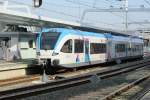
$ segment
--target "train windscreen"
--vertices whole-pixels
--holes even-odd
[[[59,37],[59,33],[53,32],[44,32],[43,34],[42,32],[41,41],[41,49],[44,50],[53,50],[57,41],[58,37]]]

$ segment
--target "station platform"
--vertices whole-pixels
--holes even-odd
[[[31,61],[24,60],[14,61],[9,61],[9,62],[4,60],[0,60],[0,80],[8,79],[16,77],[25,76],[27,74],[26,70],[29,66],[30,67],[31,64],[33,64],[33,61],[29,60]]]
[[[14,62],[8,62],[4,60],[0,60],[0,71],[11,70],[12,69],[25,68],[28,66],[28,63],[22,61]]]

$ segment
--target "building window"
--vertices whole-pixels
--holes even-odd
[[[106,53],[106,44],[102,43],[91,43],[90,46],[90,53],[92,54],[105,53]]]
[[[69,40],[65,42],[61,50],[61,52],[68,53],[72,53],[72,40]]]
[[[83,53],[83,51],[84,41],[82,40],[75,40],[75,53]]]
[[[28,42],[29,48],[33,48],[33,40],[29,40]]]

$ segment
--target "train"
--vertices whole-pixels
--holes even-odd
[[[93,32],[85,31],[77,29],[63,28],[50,28],[48,29],[43,29],[42,32],[38,33],[36,37],[36,42],[38,63],[41,64],[45,63],[52,67],[73,68],[75,68],[90,65],[98,64],[108,62],[116,61],[117,63],[121,63],[122,59],[123,60],[134,58],[142,58],[143,56],[143,47],[144,43],[142,38],[134,36],[126,35],[121,35],[114,34],[110,32]]]

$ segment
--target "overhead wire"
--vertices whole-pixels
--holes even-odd
[[[90,8],[94,7],[93,8],[101,9],[94,6],[88,4],[91,4],[88,2],[81,2],[77,1],[67,0],[66,1],[80,5],[85,6]],[[109,25],[110,25],[114,26],[115,24],[106,23]],[[95,3],[92,4],[96,4],[96,2],[97,1],[99,0],[96,0],[95,0]],[[95,21],[96,23],[98,22],[96,21]],[[88,20],[89,20],[89,19],[88,18]]]
[[[75,18],[79,17],[77,16],[76,16],[66,13],[55,10],[49,9],[42,7],[41,8],[37,8],[45,11],[47,11],[49,14],[51,12],[59,14],[64,15]],[[30,7],[34,7],[30,4],[28,4],[16,1],[11,1],[11,2],[19,4],[26,5]]]
[[[66,13],[52,9],[48,9],[43,7],[42,8],[38,8],[45,11],[49,13],[51,12],[56,13],[62,15],[63,15],[74,18],[75,19],[80,18],[81,6],[76,7],[78,6],[72,6],[61,5],[53,3],[52,4],[54,6],[62,7],[66,7],[70,8],[68,7],[78,8],[79,10],[79,15],[77,16],[75,16],[71,14]],[[78,3],[79,6],[79,4],[83,6],[89,7],[92,8],[90,7],[101,9],[99,8],[94,5],[94,1],[93,4],[94,6],[89,5],[89,2],[85,2],[85,3],[82,2],[76,2],[76,5]],[[32,5],[20,2],[14,1],[12,1],[20,4],[31,6],[29,7],[34,7]],[[117,16],[121,18],[123,18],[123,16],[120,16],[115,14],[115,16]],[[45,4],[48,5],[51,3],[46,2]],[[99,0],[95,0],[95,5],[96,3],[96,2]],[[67,1],[73,1],[71,0],[64,0]],[[105,1],[109,2],[111,1],[107,0]],[[113,26],[116,24],[111,25]],[[92,21],[91,18],[90,20]],[[101,23],[103,22],[98,22]],[[107,24],[109,24],[108,22]],[[139,25],[141,25],[140,23]]]
[[[41,7],[43,8],[38,8],[48,12],[49,10],[49,13],[52,12],[65,15],[73,18],[78,18],[78,16],[75,16],[67,13],[61,12],[54,10],[45,8]],[[13,1],[13,3],[16,3],[29,6],[29,7],[33,7],[32,6],[31,4],[28,4],[16,1]],[[96,21],[97,23],[101,23],[109,25],[114,26],[114,23],[113,25],[108,23],[100,22]],[[95,20],[87,19],[89,21],[93,22]]]
[[[150,5],[150,2],[147,0],[143,0],[149,5]]]
[[[83,4],[83,2],[79,2],[78,0],[78,2],[70,0],[65,0],[67,1],[81,5],[86,6],[90,8],[101,9],[101,8],[95,6],[89,5],[89,3],[88,2],[84,2]],[[125,19],[123,17],[115,14],[111,12],[109,12],[116,16],[120,18]],[[103,1],[103,3],[107,3],[105,2]],[[97,21],[96,20],[96,22],[97,22]],[[115,25],[115,24],[114,23],[114,25]]]
[[[111,12],[112,14],[119,17],[124,19],[123,16],[115,14]],[[136,25],[143,26],[147,26],[139,23]],[[112,0],[111,1],[109,0],[104,0],[110,3],[112,3]],[[129,18],[128,16],[128,20],[131,21],[133,21]],[[115,1],[117,0],[113,0]]]
[[[134,21],[132,20],[131,20],[128,16],[128,21]],[[139,24],[137,25],[144,26],[146,25]],[[105,0],[109,2],[111,1],[107,0]],[[119,15],[115,15],[118,16],[119,18]],[[114,14],[113,12],[112,14]],[[122,17],[121,15],[120,17]]]
[[[91,8],[102,9],[100,8],[95,6],[94,3],[95,5],[98,0],[94,0],[93,5],[93,6],[88,4],[91,4],[88,2],[84,2],[86,1],[82,2],[71,0],[66,0],[66,1],[78,4],[79,5],[85,6]],[[119,15],[112,13],[114,12],[109,12],[112,14],[120,18],[125,19],[124,16]],[[144,26],[146,25],[140,24],[137,25]],[[110,2],[111,1],[107,0],[106,1],[110,3]],[[107,3],[103,1],[102,1],[100,2]],[[129,21],[132,21],[130,18]],[[80,17],[79,16],[79,18],[80,18]],[[97,21],[96,20],[96,22],[97,22]]]
[[[65,0],[67,1],[78,4],[89,7],[90,8],[100,9],[102,8],[96,7],[94,5],[94,7],[90,5],[79,2],[75,2],[71,0]],[[114,15],[119,17],[122,18],[122,16],[117,15],[113,13]],[[110,13],[112,13],[111,11]]]

